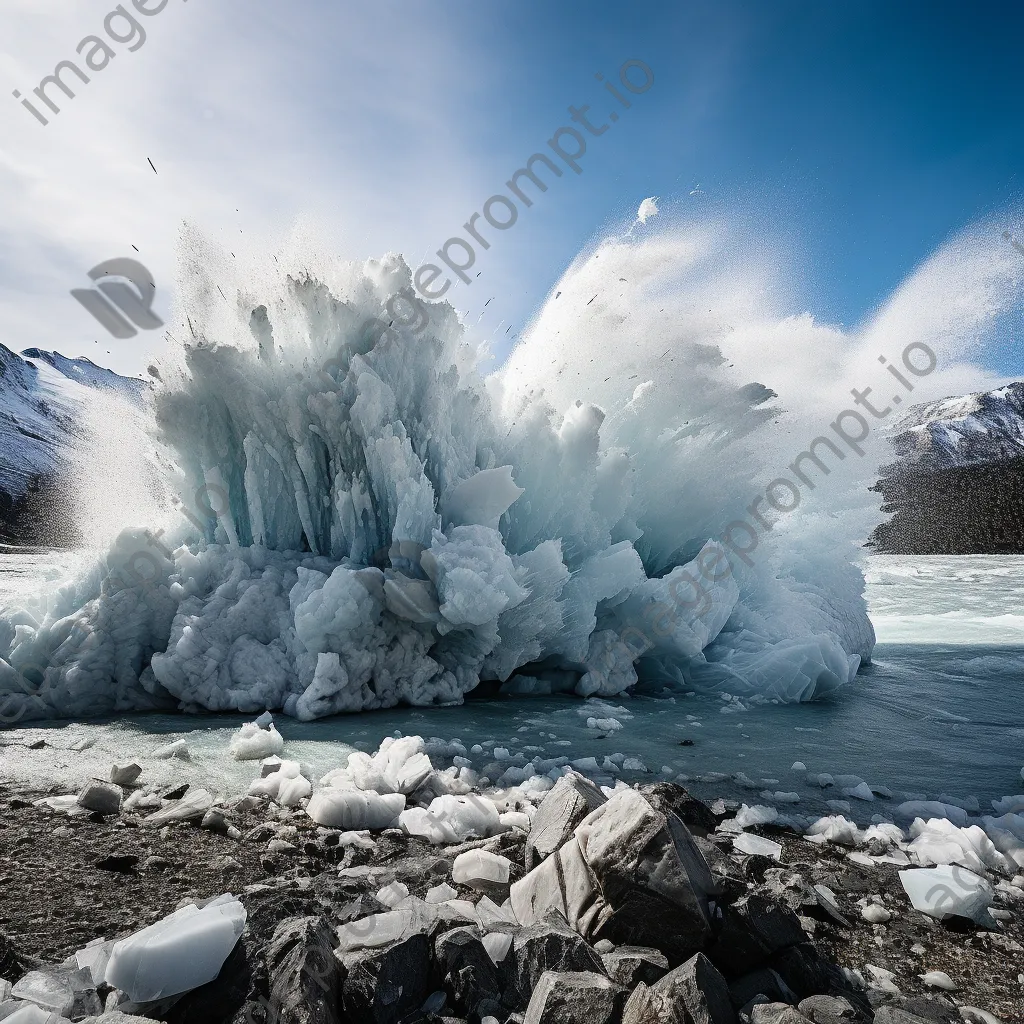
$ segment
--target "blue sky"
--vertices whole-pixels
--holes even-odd
[[[101,260],[135,253],[155,274],[158,313],[170,317],[180,223],[190,221],[226,244],[273,245],[297,224],[344,257],[360,258],[400,250],[414,266],[424,261],[564,123],[568,105],[590,103],[595,122],[617,106],[594,74],[615,81],[622,61],[637,57],[652,67],[656,83],[602,137],[590,139],[580,175],[564,174],[477,263],[481,277],[449,296],[473,324],[490,298],[479,327],[500,357],[580,248],[629,221],[643,197],[658,196],[664,213],[685,220],[723,219],[742,225],[748,240],[789,267],[792,308],[833,324],[859,323],[946,239],[976,220],[991,216],[1024,239],[1021,202],[1024,6],[1008,3],[685,3],[350,4],[327,0],[219,0],[218,4],[176,0],[144,23],[148,39],[135,53],[115,44],[117,55],[44,129],[9,94],[15,88],[26,94],[89,34],[99,32],[113,0],[53,0],[44,13],[34,0],[6,0],[0,20],[0,227],[0,342],[17,349],[40,344],[137,374],[160,349],[158,332],[119,342],[103,334],[69,294]],[[1000,374],[1024,375],[1024,326],[1017,320],[988,368]]]

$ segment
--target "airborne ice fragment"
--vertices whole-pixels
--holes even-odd
[[[201,909],[194,904],[189,904],[160,921],[120,941],[114,947],[104,975],[106,983],[123,991],[132,1002],[147,1002],[192,990],[214,979],[241,935],[247,916],[243,905],[231,894],[225,894],[209,902]]]

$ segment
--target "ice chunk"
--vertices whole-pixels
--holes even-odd
[[[191,756],[186,743],[185,739],[179,739],[158,748],[151,753],[152,758],[165,760],[175,758],[190,760]]]
[[[917,818],[909,831],[913,838],[908,851],[921,866],[959,864],[972,870],[983,873],[988,869],[1000,871],[1008,875],[1013,874],[1013,867],[1005,856],[998,850],[982,828],[976,825],[961,829],[945,818],[935,818],[926,822]]]
[[[807,830],[806,835],[810,837],[821,837],[822,841],[828,841],[841,845],[852,847],[859,845],[863,838],[862,834],[855,823],[850,821],[841,815],[834,815],[821,818],[814,822]]]
[[[381,903],[388,907],[395,908],[405,900],[409,895],[409,891],[408,886],[396,880],[388,885],[381,888],[376,894],[376,899]]]
[[[189,790],[182,799],[172,802],[144,819],[147,824],[156,825],[161,825],[176,821],[182,821],[202,819],[206,813],[213,805],[213,797],[206,789]]]
[[[65,1017],[78,1019],[89,1014],[97,1014],[102,1011],[102,1005],[96,991],[98,983],[89,970],[64,966],[39,968],[24,975],[13,987],[11,994],[14,999],[26,1000],[43,1009]]]
[[[490,959],[496,966],[502,964],[512,946],[513,936],[512,932],[488,932],[481,941]]]
[[[452,869],[452,878],[454,882],[482,891],[488,891],[494,888],[507,885],[510,877],[511,863],[506,857],[494,854],[484,850],[469,850],[455,858]]]
[[[899,872],[900,880],[915,909],[939,920],[952,916],[964,917],[986,927],[995,927],[988,909],[994,896],[991,888],[983,878],[961,867],[942,866],[934,868],[907,869]]]
[[[282,806],[293,807],[312,793],[312,783],[301,774],[302,766],[297,761],[283,760],[271,771],[257,779],[249,787],[248,793],[252,796],[268,796]],[[269,766],[265,765],[264,770]]]
[[[242,934],[247,914],[241,903],[232,894],[226,894],[211,901],[201,909],[194,904],[189,904],[160,921],[116,943],[106,968],[105,983],[122,990],[132,1002],[146,1002],[190,991],[214,979]]]
[[[261,760],[270,756],[282,754],[284,746],[284,740],[271,721],[268,728],[264,728],[255,723],[244,723],[230,741],[230,751],[235,760]]]
[[[500,518],[524,491],[514,483],[512,476],[512,467],[507,465],[492,469],[479,471],[452,489],[442,501],[443,515],[451,522],[460,525],[476,524],[497,529]]]
[[[377,830],[389,827],[401,814],[405,806],[405,797],[400,794],[382,794],[329,787],[317,791],[312,795],[306,808],[307,815],[318,823],[327,827],[349,830]]]
[[[783,848],[779,843],[751,833],[744,832],[733,838],[733,848],[744,854],[764,856],[777,861],[781,859]]]
[[[401,793],[409,796],[426,781],[433,769],[430,760],[424,752],[424,740],[419,735],[399,738],[388,737],[383,740],[377,752],[372,755],[356,751],[348,757],[348,773],[353,784],[362,790],[372,790],[382,794]]]
[[[956,825],[961,827],[967,824],[968,816],[966,811],[962,808],[934,801],[918,800],[910,800],[902,803],[895,808],[895,814],[901,817],[909,819],[922,818],[947,818]]]

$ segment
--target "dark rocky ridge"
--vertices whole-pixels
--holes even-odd
[[[514,861],[516,878],[525,871],[526,834],[516,831],[456,847],[434,846],[392,829],[375,835],[376,849],[341,848],[301,812],[243,803],[226,811],[244,837],[237,840],[184,823],[158,829],[131,815],[69,818],[51,815],[9,792],[0,793],[0,954],[8,972],[58,962],[93,938],[125,935],[169,913],[186,897],[203,900],[227,891],[240,892],[249,915],[246,931],[216,981],[148,1014],[169,1024],[263,1024],[383,1021],[474,1022],[489,1014],[499,1021],[578,1021],[641,1024],[666,1021],[736,1024],[735,1012],[760,992],[791,1005],[755,1008],[739,1020],[814,1024],[912,1024],[960,1021],[957,1003],[982,1007],[1005,1022],[1024,1020],[1024,989],[1016,977],[1024,968],[1022,907],[998,934],[967,924],[943,925],[911,910],[892,866],[861,867],[839,847],[811,845],[799,836],[762,826],[784,849],[782,863],[735,854],[728,838],[706,827],[718,818],[675,785],[645,789],[652,807],[677,807],[693,821],[694,838],[712,870],[722,912],[702,960],[661,959],[656,950],[606,978],[612,963],[634,955],[622,945],[611,962],[555,918],[521,930],[507,964],[490,964],[471,925],[438,921],[380,949],[334,955],[338,927],[386,910],[374,896],[382,886],[400,880],[414,897],[451,878],[452,859],[470,846],[485,847]],[[901,995],[852,989],[840,966],[867,973],[868,964],[894,972]],[[887,925],[871,925],[861,919],[856,900],[876,894],[894,915]],[[953,997],[924,988],[917,974],[942,969],[961,983]],[[842,924],[814,893],[813,884],[826,884],[838,897]],[[266,840],[291,827],[291,851],[268,855]],[[429,1014],[419,1008],[433,992],[445,992],[446,1005]],[[525,1005],[531,995],[542,990],[544,1006]],[[466,886],[455,885],[460,899],[477,898]],[[719,977],[730,999],[726,1010],[720,999]]]

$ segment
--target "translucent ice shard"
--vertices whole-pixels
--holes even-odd
[[[124,991],[132,1002],[147,1002],[192,990],[214,979],[240,937],[246,921],[246,911],[234,896],[226,894],[211,901],[200,910],[194,903],[182,908],[160,921],[120,941],[115,945],[105,972],[105,982]]]

